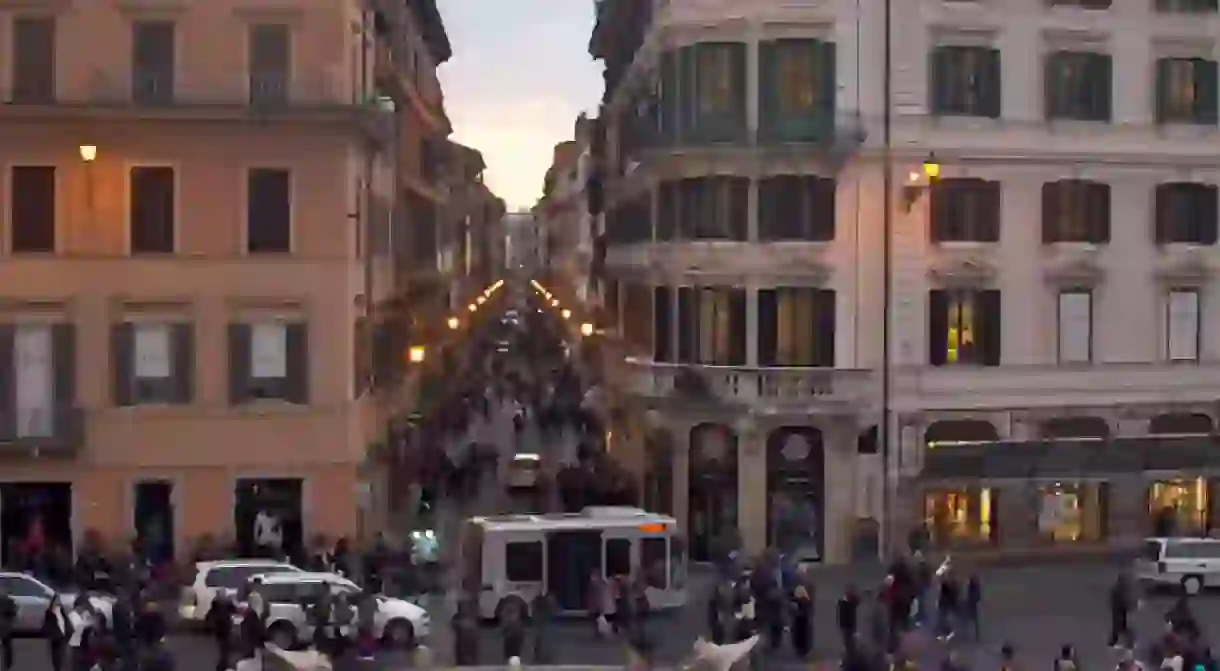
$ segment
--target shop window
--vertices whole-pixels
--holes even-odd
[[[1105,528],[1107,491],[1104,484],[1056,484],[1041,488],[1039,495],[1038,532],[1043,539],[1052,542],[1101,541],[1105,536]]]
[[[1153,524],[1153,535],[1160,537],[1197,535],[1203,534],[1207,529],[1209,504],[1207,483],[1203,477],[1191,480],[1177,480],[1156,482],[1151,487],[1149,493],[1149,511]]]
[[[518,542],[505,544],[505,572],[507,580],[511,582],[541,582],[543,578],[543,544],[539,542]]]
[[[990,542],[994,540],[993,507],[994,493],[988,488],[969,487],[965,488],[935,490],[925,493],[924,505],[925,525],[933,545],[942,546],[964,543]]]

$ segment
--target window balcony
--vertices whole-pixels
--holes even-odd
[[[822,368],[774,368],[694,365],[663,363],[627,356],[619,380],[629,394],[651,399],[743,405],[761,410],[778,412],[801,411],[855,412],[871,398],[875,398],[874,375],[870,371]]]
[[[80,407],[62,405],[40,410],[0,410],[0,453],[12,454],[17,453],[38,456],[46,454],[73,455],[84,446],[85,438],[84,412]]]

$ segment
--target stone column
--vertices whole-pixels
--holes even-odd
[[[672,482],[672,504],[673,516],[677,521],[684,536],[689,540],[690,536],[689,519],[690,477],[690,426],[683,424],[669,427],[673,435]]]
[[[1111,543],[1119,545],[1136,543],[1150,532],[1148,509],[1148,490],[1146,482],[1139,475],[1110,479],[1108,495],[1108,536]]]
[[[822,508],[822,550],[824,563],[844,563],[851,559],[851,533],[856,515],[856,436],[854,424],[843,420],[835,420],[823,426],[824,470],[824,496]]]
[[[746,332],[745,336],[746,348],[746,365],[753,367],[758,365],[758,344],[757,340],[758,330],[758,309],[757,290],[752,286],[746,288],[745,314]]]
[[[991,523],[997,527],[998,545],[1003,548],[1008,549],[1033,547],[1037,539],[1037,517],[1040,507],[1037,485],[1030,483],[1017,483],[993,488],[992,513]]]
[[[765,454],[765,438],[762,433],[755,429],[741,432],[738,438],[738,530],[742,540],[743,549],[750,556],[756,556],[766,548],[767,534],[767,466]]]

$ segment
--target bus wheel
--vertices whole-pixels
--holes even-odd
[[[523,618],[528,617],[529,613],[528,608],[524,600],[516,596],[510,596],[500,601],[496,608],[495,619],[501,622],[505,613],[514,608]]]

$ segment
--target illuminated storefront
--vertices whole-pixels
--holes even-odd
[[[1039,506],[1037,524],[1038,534],[1041,540],[1054,543],[1075,542],[1097,542],[1106,539],[1106,524],[1108,513],[1108,486],[1104,483],[1056,483],[1039,488]]]
[[[1207,532],[1209,527],[1209,488],[1207,480],[1201,477],[1193,479],[1180,479],[1154,482],[1149,488],[1148,497],[1148,510],[1152,523],[1152,534],[1159,536],[1190,535],[1199,535]]]
[[[924,497],[924,523],[929,540],[934,547],[943,547],[967,544],[984,544],[994,542],[995,534],[993,511],[996,496],[989,487],[969,487],[943,488],[926,490]]]

